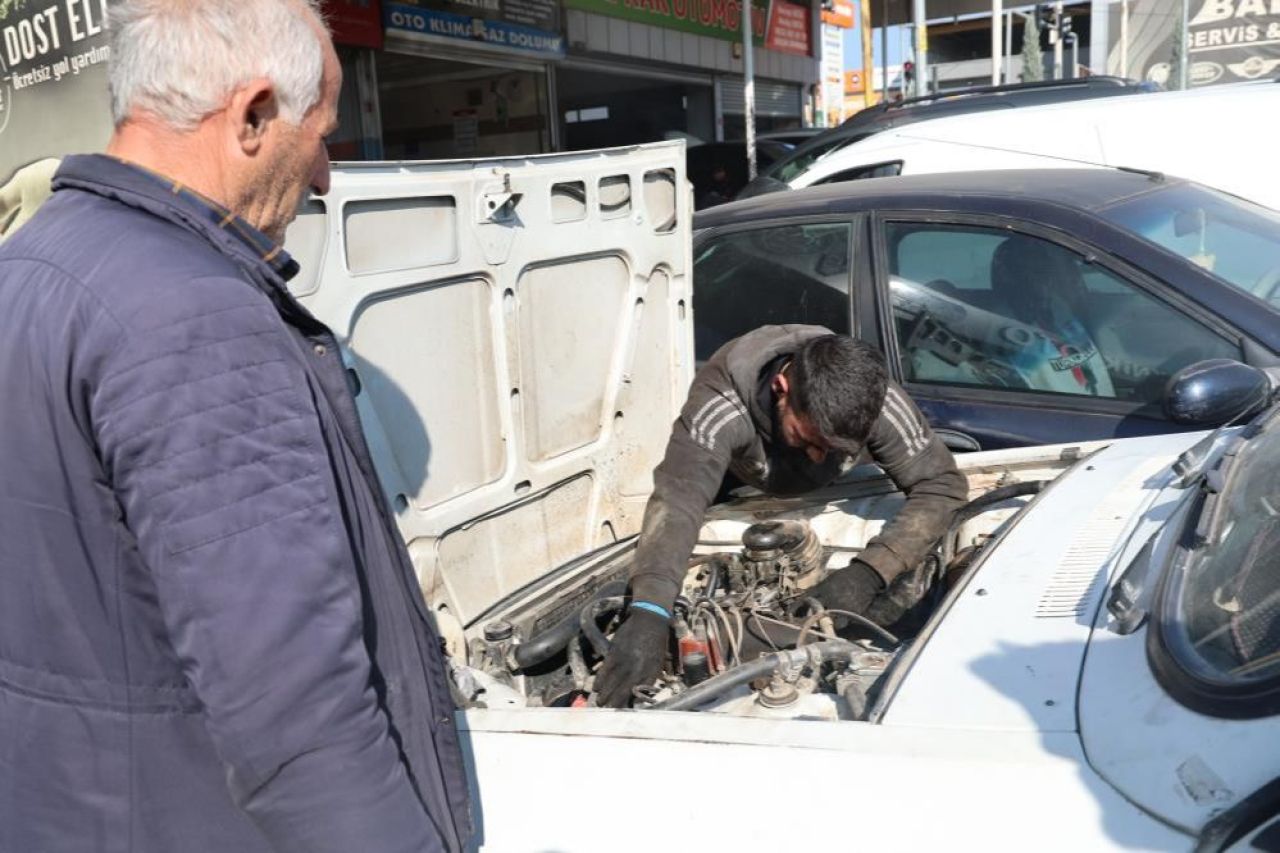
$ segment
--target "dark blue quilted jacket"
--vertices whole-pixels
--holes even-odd
[[[463,848],[471,834],[467,788],[440,644],[419,596],[411,565],[379,489],[333,335],[288,296],[280,276],[243,241],[200,216],[196,205],[131,167],[102,156],[68,158],[58,175],[52,200],[0,249],[0,851],[409,851]]]

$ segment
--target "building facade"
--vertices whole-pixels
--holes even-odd
[[[406,159],[513,155],[623,145],[681,136],[702,141],[741,139],[744,129],[742,6],[735,0],[349,0],[325,0],[344,66],[343,126],[330,144],[335,158]],[[819,73],[819,9],[816,0],[754,0],[751,13],[757,129],[787,128],[811,123]]]
[[[1176,0],[1080,0],[1060,3],[1004,3],[1000,23],[1003,48],[998,63],[998,82],[1108,74],[1149,82],[1168,88],[1196,87],[1259,79],[1280,74],[1280,0],[1188,0],[1186,23],[1182,18],[1182,4]],[[969,86],[992,84],[993,21],[989,3],[964,0],[934,0],[926,3],[930,90],[943,92]],[[1023,68],[1023,50],[1028,32],[1027,20],[1036,14],[1049,16],[1058,5],[1069,24],[1057,52],[1047,26],[1040,27],[1041,68]],[[908,46],[912,41],[909,24],[893,31],[907,60],[911,58]],[[901,21],[902,4],[895,0],[896,20]],[[956,12],[949,17],[931,17]]]

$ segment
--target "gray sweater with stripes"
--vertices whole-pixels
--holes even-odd
[[[833,452],[819,465],[775,438],[771,395],[761,392],[762,373],[774,362],[796,351],[805,340],[832,332],[816,325],[765,326],[731,341],[715,353],[695,376],[685,405],[674,425],[664,458],[654,473],[654,491],[646,507],[631,584],[634,597],[670,608],[680,588],[707,509],[717,493],[727,470],[748,484],[774,495],[800,494],[832,483],[848,458]],[[967,483],[949,451],[934,434],[913,402],[897,384],[890,381],[884,404],[862,453],[881,467],[907,496],[899,512],[858,556],[887,580],[918,564],[967,497]]]

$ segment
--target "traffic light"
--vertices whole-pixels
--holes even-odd
[[[1061,38],[1065,39],[1072,34],[1072,17],[1069,15],[1064,15],[1061,19],[1058,26],[1059,33]]]
[[[911,83],[914,79],[914,63],[910,61],[903,62],[902,71],[904,79],[907,83]]]
[[[1038,28],[1042,31],[1054,27],[1055,21],[1055,15],[1053,5],[1048,3],[1036,4],[1035,13]]]

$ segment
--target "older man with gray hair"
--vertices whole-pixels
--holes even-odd
[[[341,68],[313,0],[122,0],[111,5],[111,86],[116,130],[105,155],[67,157],[53,180],[54,196],[0,251],[0,695],[0,851],[458,851],[470,842],[469,804],[443,653],[375,475],[333,334],[290,297],[285,283],[298,269],[279,244],[307,188],[323,194],[329,182],[324,137],[335,128]]]

